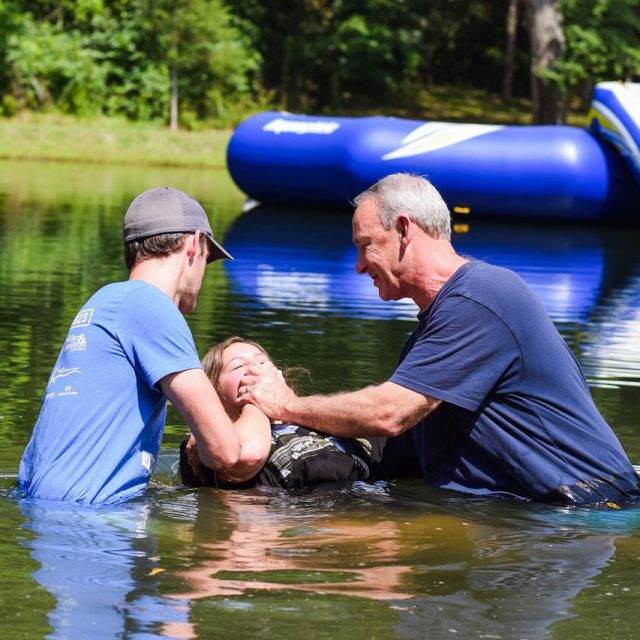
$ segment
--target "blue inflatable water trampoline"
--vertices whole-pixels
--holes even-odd
[[[414,172],[428,177],[441,192],[451,210],[481,216],[591,221],[637,221],[640,204],[640,84],[607,82],[596,86],[587,128],[564,126],[508,126],[415,121],[387,117],[335,118],[268,112],[256,115],[239,124],[230,141],[227,153],[229,172],[240,189],[257,202],[288,206],[349,208],[350,200],[383,176],[397,172]]]

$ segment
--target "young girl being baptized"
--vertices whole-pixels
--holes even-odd
[[[276,420],[271,421],[271,447],[259,443],[267,418],[253,407],[251,422],[247,430],[247,416],[243,414],[244,439],[250,438],[252,423],[255,428],[256,446],[245,448],[252,452],[253,459],[246,464],[246,474],[232,477],[204,466],[197,457],[197,449],[192,436],[180,445],[180,471],[183,483],[189,486],[211,486],[221,488],[246,488],[262,485],[296,489],[322,484],[341,484],[359,480],[372,482],[381,477],[381,460],[386,438],[369,438],[347,439],[326,435],[299,425],[285,424]],[[237,337],[231,337],[210,349],[203,360],[203,366],[229,416],[235,421],[243,411],[238,396],[240,380],[250,365],[273,366],[270,357],[262,346],[257,343]],[[255,455],[256,449],[262,450],[262,454]]]

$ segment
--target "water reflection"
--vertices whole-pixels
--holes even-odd
[[[403,318],[415,318],[415,306],[410,300],[383,304],[369,279],[355,273],[355,254],[351,239],[351,220],[348,213],[332,211],[318,213],[257,207],[238,217],[227,232],[225,243],[237,259],[225,266],[232,284],[238,292],[255,298],[267,308],[285,308],[302,313],[334,313],[350,317]]]
[[[636,267],[633,273],[617,288],[607,291],[593,311],[592,326],[583,345],[582,362],[594,384],[601,386],[640,386],[640,319],[640,268]]]
[[[486,499],[468,499],[421,485],[401,485],[386,487],[357,486],[340,490],[319,490],[298,494],[266,489],[238,492],[203,490],[186,492],[164,486],[151,491],[148,499],[117,508],[93,509],[33,501],[18,502],[29,534],[23,542],[39,566],[32,577],[55,598],[48,617],[52,638],[126,636],[188,638],[234,636],[261,633],[263,637],[313,636],[320,623],[328,637],[343,637],[348,627],[350,638],[390,637],[412,639],[429,630],[429,638],[488,637],[543,639],[557,623],[573,618],[575,606],[588,590],[630,584],[618,567],[615,579],[605,577],[619,548],[640,529],[640,510],[559,509]],[[625,552],[629,558],[638,555],[636,543]],[[357,628],[345,624],[355,619],[364,620]]]
[[[414,319],[416,310],[414,304],[406,301],[383,303],[368,278],[354,273],[356,252],[351,242],[351,218],[346,212],[329,212],[315,213],[258,207],[238,217],[228,232],[226,243],[239,259],[225,265],[232,280],[242,292],[256,297],[268,307],[292,307],[303,310],[312,308],[322,312],[341,313],[350,316]],[[518,272],[539,296],[553,319],[562,322],[576,322],[585,319],[598,299],[605,282],[607,251],[606,236],[594,228],[532,227],[521,225],[508,226],[486,223],[473,225],[468,233],[454,236],[454,244],[460,253],[511,268]]]
[[[215,499],[219,500],[228,522],[232,523],[232,530],[228,538],[203,543],[198,548],[199,562],[181,574],[192,589],[175,597],[195,599],[225,595],[241,595],[250,590],[296,590],[340,594],[385,600],[410,598],[410,594],[402,591],[402,579],[410,572],[410,566],[401,560],[398,523],[389,518],[379,518],[372,522],[339,512],[325,511],[321,514],[303,507],[300,499],[266,490],[262,494],[255,492],[249,496],[240,492],[216,492]],[[203,506],[197,505],[200,517],[205,518],[211,515],[206,506],[212,496],[200,493]],[[358,548],[357,561],[335,563],[335,555],[351,555],[354,547]],[[322,495],[318,498],[328,506],[332,500]]]
[[[184,621],[185,611],[177,602],[170,603],[157,595],[153,577],[158,568],[157,545],[148,528],[149,504],[135,503],[118,508],[98,509],[30,500],[22,500],[19,508],[27,519],[23,526],[34,534],[24,544],[31,549],[32,558],[41,565],[33,574],[33,578],[55,598],[55,606],[47,615],[52,631],[49,638],[77,638],[84,637],[121,638],[125,632],[142,632],[164,623]]]
[[[423,629],[429,628],[429,638],[450,638],[453,632],[463,638],[526,638],[530,640],[545,638],[556,623],[572,616],[572,600],[583,590],[591,585],[593,580],[609,562],[615,550],[615,538],[606,535],[574,536],[534,539],[527,537],[511,540],[507,546],[503,536],[494,536],[470,527],[469,534],[474,550],[464,582],[456,592],[413,599],[411,608],[404,614],[397,628],[402,638],[417,638]]]
[[[427,594],[417,594],[401,617],[402,638],[418,637],[425,628],[429,628],[429,637],[449,639],[454,632],[460,637],[545,638],[560,623],[567,625],[575,615],[576,602],[592,589],[597,589],[614,561],[618,547],[638,540],[633,537],[640,529],[640,509],[590,508],[558,508],[539,505],[524,505],[512,502],[485,498],[467,499],[427,487],[400,486],[393,489],[394,498],[407,506],[413,504],[416,511],[423,511],[426,499],[463,523],[469,551],[463,559],[458,581],[437,580],[442,590],[433,589]],[[625,576],[618,570],[616,588],[627,593],[633,577]],[[448,547],[457,534],[450,529],[445,536]],[[423,560],[416,564],[417,571],[430,565]],[[578,634],[563,637],[582,637]]]
[[[202,606],[217,617],[207,617],[208,627],[194,622],[179,628],[190,637],[200,637],[222,623],[239,630],[264,614],[262,607],[272,601],[269,594],[282,593],[300,626],[297,631],[314,630],[310,624],[299,621],[302,611],[312,622],[329,601],[350,617],[375,603],[376,632],[407,640],[424,636],[426,628],[430,638],[461,637],[545,638],[553,624],[572,617],[572,601],[586,588],[592,586],[613,557],[619,535],[558,527],[523,515],[516,527],[488,521],[478,503],[470,510],[459,512],[454,503],[414,501],[415,510],[399,495],[356,488],[348,491],[281,497],[269,491],[246,494],[209,491],[195,495],[196,521],[202,523],[223,512],[230,534],[212,541],[199,539],[199,523],[193,529],[195,555],[188,568],[180,573],[187,589],[174,595],[183,603],[189,599],[194,619],[203,622]],[[371,637],[372,627],[366,625],[356,637]],[[300,592],[309,594],[300,609]]]

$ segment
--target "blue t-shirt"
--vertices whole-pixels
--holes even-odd
[[[576,502],[589,501],[579,496],[582,483],[598,480],[624,491],[638,488],[635,473],[618,440],[597,409],[577,361],[537,299],[518,275],[508,270],[474,260],[461,267],[442,288],[430,306],[419,314],[419,325],[404,346],[400,362],[390,381],[444,402],[411,430],[426,482],[442,487],[477,494],[506,493],[529,499],[544,499],[558,492],[576,496]]]
[[[96,292],[76,315],[48,382],[39,417],[20,464],[18,482],[28,497],[88,503],[112,503],[130,498],[144,490],[155,464],[164,427],[166,412],[166,398],[157,386],[158,381],[172,373],[201,367],[189,327],[173,301],[162,291],[142,281],[128,281],[108,285]]]

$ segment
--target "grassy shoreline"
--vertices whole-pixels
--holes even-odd
[[[232,130],[177,131],[172,133],[165,125],[150,123],[137,123],[118,118],[101,117],[83,119],[57,114],[27,114],[8,119],[0,119],[0,159],[11,160],[63,161],[72,162],[122,164],[154,166],[208,168],[226,167],[226,148]]]

